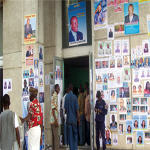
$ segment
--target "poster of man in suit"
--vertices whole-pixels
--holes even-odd
[[[24,16],[24,44],[26,44],[35,43],[36,39],[36,14],[30,14],[32,15],[28,15]]]
[[[139,3],[137,2],[133,2],[135,3],[130,3],[124,4],[124,16],[125,30],[125,34],[135,34],[139,33]]]
[[[87,43],[87,34],[86,17],[86,3],[84,2],[80,2],[78,3],[74,3],[76,4],[69,5],[68,10],[68,19],[69,29],[68,27],[69,31],[69,46],[73,46],[78,45],[85,43]]]

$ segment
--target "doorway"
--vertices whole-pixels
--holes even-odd
[[[81,95],[81,89],[83,94],[84,94],[85,90],[85,83],[88,87],[89,83],[89,56],[83,56],[85,57],[80,57],[74,58],[64,59],[64,89],[66,89],[71,82],[73,86],[74,87],[73,92],[79,99],[79,95]],[[82,113],[81,111],[80,113],[80,108],[79,108],[80,116],[80,127],[78,124],[78,145],[84,147],[89,145],[90,146],[87,141],[87,135],[86,131],[87,127],[87,123],[86,120],[85,115],[81,115]],[[79,107],[84,107],[83,106],[85,107],[85,104],[81,103],[83,104],[80,103]],[[89,140],[90,138],[90,132],[89,134]]]
[[[0,68],[0,114],[2,111],[2,103],[3,89],[3,70],[4,69]]]

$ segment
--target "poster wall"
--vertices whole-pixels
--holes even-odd
[[[87,43],[87,33],[86,16],[86,3],[84,2],[80,2],[78,3],[74,3],[76,4],[69,5],[68,10],[68,15],[69,33],[68,31],[69,35],[69,46],[73,46],[82,44]]]

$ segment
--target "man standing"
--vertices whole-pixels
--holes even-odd
[[[139,19],[137,15],[135,14],[134,13],[134,8],[133,4],[129,4],[128,9],[128,14],[129,15],[125,16],[125,23],[127,24],[128,23],[133,24],[134,23],[138,23],[139,21]]]
[[[74,17],[71,17],[70,22],[71,29],[69,33],[69,42],[73,42],[81,40],[83,40],[83,33],[79,31],[78,30],[78,20],[76,16],[72,16]]]
[[[28,123],[29,128],[28,135],[28,150],[39,150],[40,148],[40,144],[42,144],[42,136],[43,120],[43,115],[41,110],[41,106],[38,100],[37,99],[38,90],[32,87],[31,86],[29,90],[30,94],[30,103],[29,107],[28,114],[25,118],[22,118],[20,117],[21,122],[24,123],[26,120]]]
[[[100,147],[99,136],[101,132],[101,135],[103,143],[103,150],[107,149],[106,148],[105,137],[105,116],[107,113],[108,106],[107,106],[105,102],[102,98],[101,96],[101,92],[99,91],[98,90],[96,95],[97,99],[95,107],[96,119],[95,117],[96,125],[96,140],[97,150],[100,150]]]
[[[73,94],[72,89],[73,91],[73,87],[71,83],[69,86],[69,93],[66,95],[65,100],[65,106],[64,104],[65,111],[67,115],[67,121],[66,121],[68,129],[68,138],[69,142],[70,150],[77,150],[78,139],[77,124],[77,119],[79,122],[79,113],[78,109],[79,110],[77,97]]]
[[[57,83],[54,88],[55,88],[55,90],[52,96],[51,103],[50,115],[50,119],[52,134],[52,149],[55,150],[59,150],[59,140],[58,131],[59,127],[58,120],[58,96],[60,89],[59,85]]]
[[[4,112],[1,113],[0,118],[0,149],[3,150],[12,150],[13,146],[14,146],[14,142],[17,140],[19,148],[20,148],[20,139],[19,128],[18,130],[19,125],[17,117],[15,113],[9,110],[10,102],[10,98],[8,94],[5,94],[3,97],[2,104],[4,108]]]

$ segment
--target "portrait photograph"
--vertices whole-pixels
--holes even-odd
[[[132,134],[133,130],[133,124],[132,120],[126,120],[126,134]]]
[[[35,43],[36,41],[36,14],[30,14],[32,15],[28,15],[24,16],[24,43],[26,44]]]
[[[123,124],[119,124],[118,131],[121,136],[124,132]]]
[[[111,103],[116,102],[116,89],[111,89],[109,94],[110,96],[110,102],[113,102]]]
[[[141,115],[140,118],[140,129],[142,130],[146,130],[147,128],[147,116],[145,115]]]
[[[136,106],[138,105],[134,106],[133,107],[133,113],[139,113],[140,111],[140,106]]]
[[[148,80],[146,81],[144,81],[144,97],[150,97],[150,81]]]
[[[113,40],[114,38],[114,25],[109,25],[107,28],[107,39],[109,40]]]
[[[126,68],[126,66],[130,66],[130,60],[129,56],[125,55],[124,57],[123,55],[123,64]]]
[[[134,130],[138,130],[140,127],[140,122],[139,115],[133,115],[133,128]]]
[[[110,112],[117,112],[117,104],[110,104]]]
[[[115,68],[116,63],[115,62],[115,58],[110,58],[110,62],[109,65],[110,63],[110,68]]]
[[[119,114],[119,117],[120,121],[126,121],[126,114]]]
[[[117,114],[110,114],[110,129],[113,130],[117,130]]]
[[[121,40],[114,40],[114,55],[119,56],[121,56],[121,49],[122,51],[121,46]]]
[[[94,1],[94,13],[95,11],[94,16],[94,30],[98,30],[99,29],[106,26],[107,22],[107,0],[96,0],[98,1]]]
[[[104,55],[107,56],[111,56],[112,54],[112,42],[110,41],[105,41],[104,46]]]
[[[137,137],[136,142],[137,140],[136,144],[139,145],[143,145],[144,143],[144,132],[142,131],[138,131],[136,132],[137,134],[136,139]]]
[[[123,64],[122,57],[116,57],[117,61],[117,68],[122,68],[123,66]]]
[[[115,34],[123,34],[124,32],[124,23],[122,22],[120,23],[115,23],[114,26],[114,30]]]
[[[111,145],[111,131],[109,129],[105,129],[105,140],[106,144],[105,142],[106,145]]]
[[[145,132],[145,140],[150,141],[150,132]]]
[[[69,46],[81,45],[82,44],[87,43],[87,33],[86,16],[86,4],[83,0],[82,2],[79,2],[74,4],[70,4],[68,7],[68,26],[69,24],[68,30],[69,36],[68,43],[69,41]]]
[[[98,41],[98,55],[99,57],[104,56],[104,42],[100,41]]]
[[[119,113],[127,113],[126,103],[126,99],[120,98],[119,101]]]
[[[30,66],[33,65],[34,59],[33,60],[34,56],[34,46],[32,45],[27,45],[25,48],[26,53],[25,62],[26,66]]]
[[[139,7],[138,2],[133,2],[135,3],[128,3],[124,4],[124,20],[125,28],[125,32],[126,36],[128,34],[135,34],[139,33]]]
[[[122,54],[125,55],[129,55],[129,39],[125,39],[127,40],[122,40]]]
[[[142,48],[144,57],[145,56],[149,56],[150,55],[150,51],[149,40],[143,40],[142,43]]]
[[[126,144],[132,144],[133,142],[132,136],[126,136]]]

